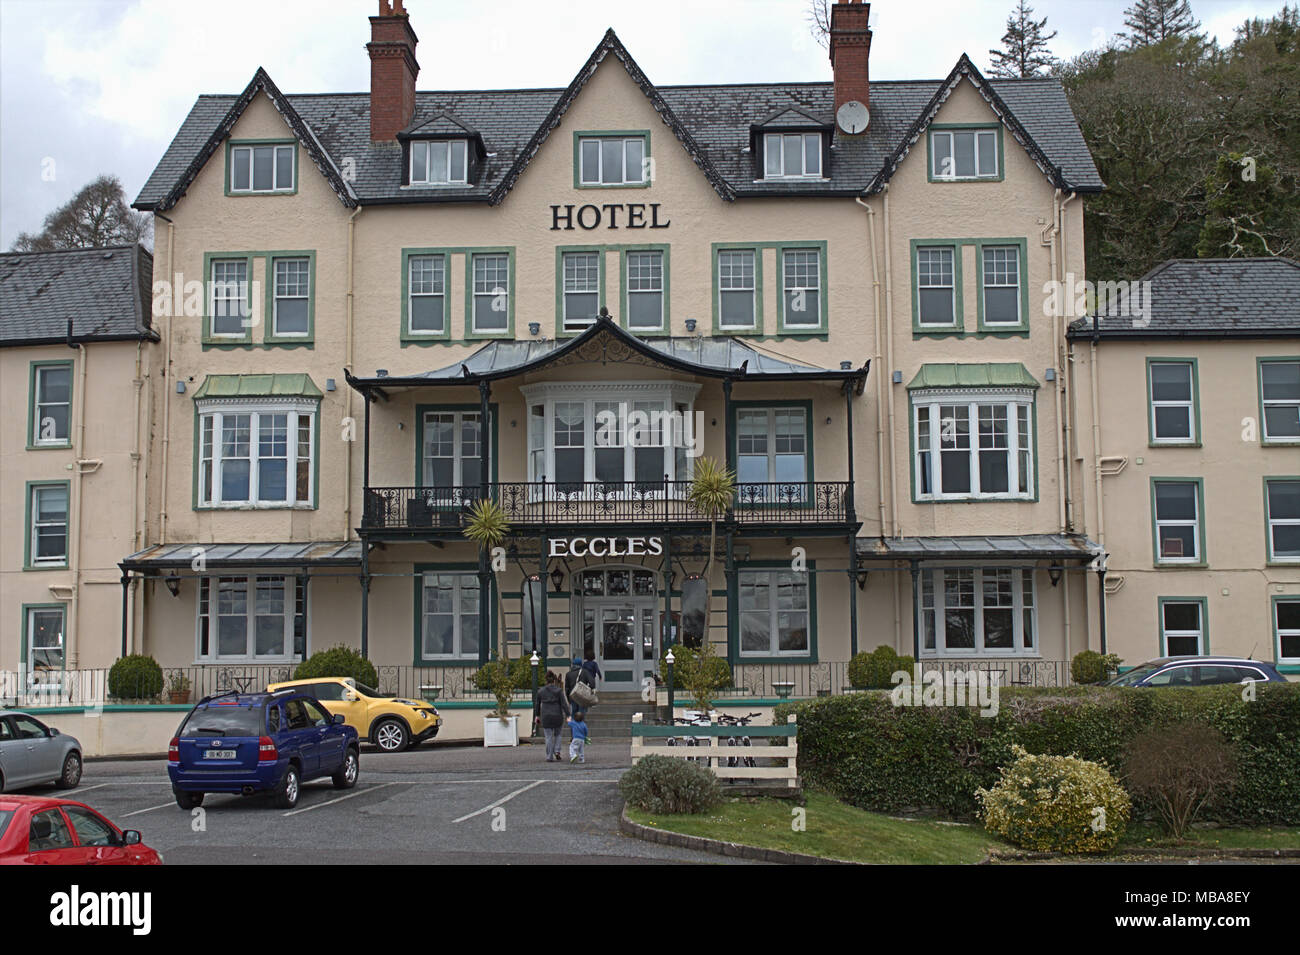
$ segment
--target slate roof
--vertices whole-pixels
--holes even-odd
[[[1286,258],[1174,259],[1161,264],[1138,280],[1149,285],[1150,302],[1134,297],[1128,315],[1098,316],[1096,332],[1103,339],[1136,339],[1177,337],[1210,338],[1300,337],[1300,262]],[[1093,317],[1085,317],[1070,323],[1068,335],[1079,340],[1094,336]],[[1138,305],[1149,306],[1149,316]]]
[[[61,343],[67,341],[69,319],[73,321],[72,338],[80,342],[148,339],[157,341],[158,335],[151,327],[152,255],[141,246],[124,245],[101,248],[0,254],[0,346]]]
[[[500,203],[606,55],[614,55],[646,94],[667,127],[689,153],[723,199],[771,195],[847,196],[880,189],[957,83],[971,81],[1058,186],[1069,191],[1096,192],[1104,187],[1059,82],[1053,79],[986,80],[964,54],[946,79],[872,83],[869,132],[860,137],[835,137],[826,181],[757,183],[750,129],[790,109],[832,123],[833,83],[755,84],[657,87],[649,82],[611,29],[567,89],[417,92],[412,129],[446,115],[480,133],[488,154],[479,182],[463,188],[401,189],[401,149],[396,143],[372,144],[369,139],[369,93],[290,95],[275,102],[291,127],[297,118],[328,158],[316,164],[328,173],[346,165],[351,171],[346,194],[334,185],[345,205],[412,202],[477,201]],[[164,211],[176,202],[246,105],[253,87],[280,95],[261,68],[240,96],[201,95],[134,203],[137,208]]]

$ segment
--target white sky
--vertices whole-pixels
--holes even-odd
[[[0,248],[7,249],[20,231],[38,231],[45,215],[100,173],[117,173],[132,200],[200,93],[237,93],[261,64],[285,93],[366,91],[370,66],[364,47],[377,3],[366,0],[0,0]],[[805,0],[406,0],[418,37],[419,89],[565,87],[611,25],[652,81],[661,84],[829,80],[828,56],[807,31]],[[871,74],[876,79],[938,78],[946,74],[963,51],[986,69],[989,49],[998,45],[1013,0],[878,0],[872,4]],[[1064,58],[1095,46],[1123,28],[1123,10],[1132,0],[1037,0],[1034,12],[1060,33],[1051,47]],[[1205,31],[1227,43],[1235,26],[1252,16],[1269,16],[1282,7],[1282,0],[1191,0]]]

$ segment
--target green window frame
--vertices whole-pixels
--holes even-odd
[[[734,573],[728,583],[728,606],[736,609],[728,615],[729,658],[734,663],[778,663],[795,661],[809,663],[818,663],[817,610],[817,581],[816,560],[806,561],[806,571],[793,572],[788,561],[758,561],[736,562]],[[802,651],[772,651],[770,647],[779,642],[781,609],[779,595],[774,592],[779,585],[781,575],[792,575],[803,578],[807,607],[786,609],[786,614],[806,613],[807,629],[807,649]],[[755,616],[765,611],[769,613],[769,651],[742,651],[742,618],[746,613]],[[746,575],[767,577],[769,592],[769,608],[748,607],[742,600],[741,593]]]
[[[795,401],[732,401],[729,424],[730,444],[726,451],[728,468],[737,474],[737,499],[744,507],[757,506],[790,507],[796,500],[789,494],[776,494],[777,500],[765,500],[766,494],[773,490],[760,491],[756,486],[777,484],[791,486],[801,484],[806,485],[802,498],[802,507],[814,507],[812,486],[814,481],[814,449],[813,404],[810,400]],[[742,414],[763,412],[767,415],[763,453],[767,460],[765,480],[742,480],[739,473],[739,461],[741,454],[742,442],[739,425]],[[781,435],[778,423],[778,413],[801,418],[804,430],[803,437],[804,477],[797,481],[776,478],[777,459],[782,453],[779,446]]]
[[[452,342],[451,322],[451,250],[443,248],[404,248],[401,252],[401,321],[400,340],[402,345],[430,345],[440,343],[447,344]],[[438,330],[417,330],[412,327],[412,295],[418,295],[441,299],[442,328]],[[428,274],[422,269],[421,280],[418,284],[412,281],[413,262],[430,260]]]
[[[1197,656],[1205,656],[1210,652],[1208,613],[1208,599],[1204,596],[1158,596],[1157,600],[1158,606],[1157,628],[1159,643],[1159,656],[1184,655],[1191,654],[1172,653],[1168,644],[1169,636],[1183,640],[1194,637],[1198,640]],[[1198,628],[1194,630],[1189,628],[1171,630],[1166,627],[1166,608],[1170,605],[1195,605],[1198,609]]]
[[[651,131],[647,129],[631,129],[627,130],[597,130],[575,131],[573,135],[573,189],[611,189],[648,188],[654,180],[654,167],[651,150]],[[607,160],[605,145],[613,142],[621,142],[621,180],[616,182],[604,182],[604,167]],[[627,153],[627,142],[640,140],[641,145],[640,180],[627,181],[627,164],[630,158]],[[588,175],[595,153],[596,177],[594,182]]]
[[[962,244],[961,240],[937,239],[912,239],[911,244],[912,303],[913,337],[929,334],[949,335],[964,332],[964,322],[962,260]],[[926,281],[925,289],[947,289],[951,281],[952,321],[947,323],[931,322],[922,322],[922,278]],[[951,270],[946,269],[942,257],[932,258],[929,253],[945,251],[951,256]],[[925,269],[922,269],[922,252],[926,253]]]
[[[750,335],[761,336],[763,332],[763,273],[762,268],[763,250],[760,246],[739,244],[713,245],[713,279],[712,302],[713,330],[715,335],[746,336]],[[722,294],[750,291],[753,304],[753,322],[748,326],[722,324]],[[736,258],[747,254],[753,259],[747,267],[742,258]],[[726,285],[723,284],[724,257],[726,272]]]
[[[298,190],[299,162],[298,140],[290,138],[280,139],[257,139],[227,140],[225,152],[225,195],[234,197],[294,195]],[[269,149],[272,156],[272,188],[254,189],[256,152]],[[282,166],[281,149],[287,147],[292,150],[291,171]],[[293,180],[287,185],[282,184],[281,180],[287,171]],[[244,151],[248,152],[247,167],[242,155]],[[248,185],[241,188],[237,185],[240,181],[247,181]],[[241,171],[247,174],[246,180],[240,178]]]
[[[1295,435],[1286,435],[1274,438],[1269,436],[1268,421],[1270,409],[1295,407],[1297,418],[1300,418],[1300,396],[1285,394],[1274,397],[1266,396],[1264,378],[1266,365],[1296,365],[1300,370],[1300,356],[1270,356],[1257,358],[1257,379],[1261,444],[1267,446],[1293,446],[1300,445],[1300,431]]]
[[[202,349],[294,348],[314,349],[314,305],[317,288],[316,249],[204,252],[204,312],[202,332]],[[305,271],[298,276],[306,281],[306,311],[307,329],[305,333],[276,334],[278,263],[291,261],[305,262]],[[241,322],[243,330],[240,334],[216,333],[214,323],[217,316],[218,294],[229,289],[216,283],[235,281],[224,276],[219,281],[216,276],[219,265],[242,264],[245,287],[242,301],[229,293],[221,296],[222,303],[240,302],[247,313]],[[256,300],[259,280],[255,278],[255,264],[260,259],[263,264],[261,298]],[[259,327],[261,339],[258,343],[255,331]]]
[[[71,445],[75,367],[71,360],[31,361],[29,369],[28,408],[26,450],[69,449]],[[43,439],[39,436],[46,427],[40,413],[42,408],[67,405],[66,435],[61,439]],[[67,401],[41,400],[42,381],[48,371],[66,370],[67,378]],[[53,419],[49,420],[57,427],[57,422]]]
[[[1150,477],[1150,499],[1153,552],[1153,565],[1164,568],[1191,567],[1202,568],[1208,566],[1203,479],[1198,477],[1162,477]],[[1165,517],[1160,517],[1157,496],[1160,485],[1194,487],[1195,516],[1190,518],[1167,512]],[[1187,528],[1191,530],[1195,554],[1190,556],[1181,556],[1174,554],[1176,541],[1181,548]],[[1166,538],[1161,534],[1163,528],[1168,528],[1173,532]]]
[[[51,480],[47,481],[28,481],[25,485],[24,523],[24,570],[33,571],[63,569],[68,568],[70,543],[73,530],[71,523],[72,502],[71,497],[71,482],[67,480]],[[59,526],[59,521],[43,520],[36,502],[41,492],[63,490],[64,509],[62,525],[64,546],[62,558],[56,559],[41,559],[38,555],[38,526],[52,528]]]
[[[671,312],[670,247],[665,244],[648,244],[637,246],[623,246],[620,250],[620,299],[619,322],[624,329],[638,336],[665,336],[671,334]],[[632,325],[631,304],[637,296],[649,297],[658,294],[660,301],[660,320],[656,326]],[[658,289],[654,288],[656,275],[652,258],[658,255]],[[644,288],[632,289],[633,280]]]
[[[1147,357],[1146,362],[1146,392],[1148,439],[1148,447],[1201,447],[1200,429],[1199,376],[1197,358],[1167,357]],[[1189,393],[1187,398],[1156,398],[1157,376],[1162,368],[1186,367]],[[1157,432],[1160,410],[1185,412],[1189,436],[1160,437]]]
[[[434,403],[416,405],[414,435],[414,466],[415,486],[423,488],[426,484],[424,464],[425,458],[425,428],[426,416],[430,414],[448,414],[481,413],[481,405],[477,403]],[[490,475],[489,482],[496,485],[498,479],[499,414],[497,403],[493,402],[489,404]],[[461,463],[460,440],[458,436],[456,446],[457,469]],[[480,426],[479,442],[481,457],[482,441],[482,431]]]
[[[60,654],[61,660],[60,673],[67,670],[67,605],[63,603],[47,602],[21,604],[22,617],[20,627],[21,638],[19,650],[19,669],[27,673],[37,669],[32,657],[30,644],[32,636],[31,629],[31,618],[34,613],[49,612],[56,612],[60,614]],[[42,665],[41,671],[49,669]]]
[[[464,335],[466,340],[480,340],[515,339],[515,302],[517,295],[515,284],[515,247],[474,248],[465,250],[465,302]],[[487,310],[498,311],[498,298],[505,296],[505,325],[501,328],[478,329],[476,307],[483,302],[489,302]],[[505,258],[504,264],[487,265],[488,258]],[[485,270],[480,274],[477,265],[482,261]],[[504,289],[500,283],[504,277]]]
[[[582,334],[596,319],[594,315],[590,320],[575,317],[574,324],[570,325],[567,316],[569,295],[580,296],[596,295],[596,315],[601,308],[607,308],[606,285],[607,280],[605,254],[608,247],[597,245],[576,245],[556,247],[556,310],[555,325],[557,338],[573,337]],[[589,287],[590,269],[588,265],[582,264],[579,260],[588,257],[595,257],[595,288]],[[575,288],[569,289],[570,279],[575,281]]]
[[[824,334],[827,329],[828,307],[828,276],[826,242],[804,244],[800,243],[779,245],[777,249],[778,274],[780,286],[777,299],[778,333],[789,337]],[[817,293],[816,324],[792,323],[790,317],[807,311],[806,298],[810,291]],[[809,270],[807,257],[811,254],[816,256],[815,269]],[[810,283],[814,280],[818,283],[815,288]],[[804,307],[801,311],[798,306],[802,301]]]
[[[1300,593],[1271,596],[1270,614],[1275,652],[1274,658],[1278,663],[1279,671],[1285,673],[1300,673]],[[1295,619],[1288,619],[1288,627],[1282,627],[1281,608],[1283,604],[1294,607]],[[1285,653],[1286,648],[1294,652]]]
[[[1023,237],[977,239],[974,243],[975,251],[977,298],[977,328],[980,333],[999,334],[1029,333],[1030,326],[1027,240]],[[1018,322],[990,322],[987,316],[987,295],[989,288],[1010,288],[1001,284],[986,286],[986,281],[1005,281],[1008,260],[987,262],[988,253],[1003,253],[1014,250],[1017,273],[1016,297]]]
[[[495,611],[489,614],[489,633],[486,638],[480,634],[478,655],[473,657],[460,656],[444,657],[426,657],[424,653],[425,575],[474,576],[477,585],[478,563],[454,562],[415,563],[412,591],[413,628],[412,635],[413,666],[420,667],[436,666],[447,667],[477,667],[488,661],[490,653],[498,644],[498,615]],[[495,576],[489,581],[489,607],[495,607],[500,594]],[[481,589],[478,597],[482,601]],[[457,617],[461,616],[457,607]]]
[[[1001,123],[987,123],[931,124],[927,131],[927,180],[934,183],[959,183],[1001,181],[1005,178],[1004,140]],[[957,139],[963,134],[970,134],[974,137],[972,158],[975,170],[973,175],[959,176],[955,174]],[[980,164],[980,141],[987,133],[992,133],[991,137],[996,153],[993,168],[985,170]],[[944,142],[947,142],[947,156],[952,157],[953,175],[936,174],[936,169],[945,152]],[[941,141],[936,145],[936,135]]]
[[[827,338],[829,325],[829,246],[826,240],[783,240],[759,242],[725,242],[712,244],[712,313],[714,334],[718,336],[769,338]],[[736,252],[750,252],[753,256],[753,275],[754,323],[752,327],[722,326],[722,294],[726,291],[751,291],[747,288],[727,289],[722,284],[723,255]],[[818,266],[816,271],[818,304],[816,325],[787,323],[787,253],[804,253],[815,252],[818,257]],[[765,326],[763,304],[765,289],[762,259],[767,250],[774,250],[776,259],[775,277],[776,311],[776,334],[769,334]],[[808,290],[808,286],[790,285],[790,291]]]
[[[1300,533],[1300,513],[1293,515],[1289,513],[1282,516],[1274,516],[1275,506],[1270,492],[1273,485],[1295,485],[1300,492],[1300,475],[1284,475],[1282,476],[1266,476],[1263,481],[1264,489],[1264,522],[1267,563],[1273,565],[1284,565],[1293,566],[1300,563],[1300,551],[1294,556],[1287,555],[1278,556],[1276,552],[1274,531],[1276,527],[1296,528],[1295,533]]]

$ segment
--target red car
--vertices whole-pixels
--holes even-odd
[[[133,830],[122,831],[100,814],[82,803],[60,798],[35,796],[0,795],[0,865],[155,865],[163,863],[161,855],[141,842],[140,832]]]

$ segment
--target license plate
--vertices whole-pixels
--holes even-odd
[[[236,757],[236,751],[232,749],[220,749],[218,750],[210,750],[204,751],[203,756],[204,760],[234,760]]]

